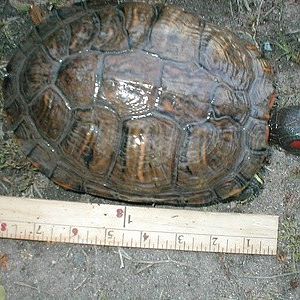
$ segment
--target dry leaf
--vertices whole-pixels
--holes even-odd
[[[45,20],[45,14],[41,8],[37,5],[32,5],[29,13],[32,21],[35,25],[38,25],[44,22]]]
[[[9,270],[8,269],[8,264],[9,260],[8,255],[4,253],[0,253],[0,268],[5,271]]]

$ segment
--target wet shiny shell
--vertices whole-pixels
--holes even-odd
[[[123,5],[99,7],[74,7],[58,11],[43,24],[34,29],[9,63],[8,69],[9,75],[4,82],[6,129],[13,130],[27,156],[45,175],[64,188],[112,199],[141,202],[153,202],[197,204],[209,203],[238,195],[261,167],[267,154],[269,100],[273,92],[271,67],[261,56],[256,47],[227,30],[208,23],[174,6],[158,7],[140,3],[128,3]]]

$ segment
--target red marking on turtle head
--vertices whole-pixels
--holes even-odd
[[[300,150],[300,140],[296,140],[290,143],[290,147],[293,149]]]
[[[270,141],[270,128],[268,125],[266,128],[266,142],[269,143]]]
[[[277,99],[277,95],[274,91],[269,98],[268,101],[268,105],[270,109],[273,107]]]

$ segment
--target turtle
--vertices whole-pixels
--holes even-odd
[[[277,95],[274,83],[275,74],[274,69],[254,43],[229,30],[210,23],[173,5],[152,5],[142,2],[129,2],[115,5],[84,4],[57,10],[43,23],[35,27],[19,47],[7,66],[7,75],[3,83],[5,120],[5,130],[13,132],[23,151],[36,168],[57,184],[66,189],[119,201],[145,203],[161,203],[175,205],[204,205],[249,197],[258,185],[257,175],[268,160],[270,145],[275,144],[296,155],[300,155],[300,110],[297,105],[278,110],[274,105]]]

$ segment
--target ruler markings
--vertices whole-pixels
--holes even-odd
[[[36,230],[37,232],[36,227],[36,223],[32,224],[34,225],[33,228],[33,239],[36,239]]]
[[[277,246],[277,236],[278,220],[277,216],[222,213],[208,213],[192,210],[166,209],[145,207],[110,205],[100,205],[52,200],[5,197],[0,197],[0,238],[16,238],[43,241],[53,241],[74,243],[107,245],[114,246],[120,245],[134,247],[198,251],[262,254],[269,255],[275,255]]]
[[[122,239],[121,246],[124,246],[124,232],[122,235]]]
[[[213,237],[213,235],[208,233],[192,233],[181,231],[183,232],[173,231],[165,231],[161,230],[157,231],[153,230],[147,230],[147,232],[152,233],[166,233],[175,234],[182,235],[180,234],[187,235],[191,235],[206,236]],[[259,238],[264,239],[277,240],[277,238],[275,237],[259,236],[250,235],[252,236],[243,235],[225,234],[217,234],[218,237],[237,237],[246,239],[247,238]],[[79,228],[99,229],[103,229],[106,227],[91,226],[87,226],[79,225],[79,226],[72,224],[71,225],[62,223],[50,223],[44,222],[46,223],[39,222],[38,224],[44,225],[63,226],[69,226]],[[21,221],[11,220],[4,220],[7,222],[16,222],[26,224],[30,223],[33,224],[34,222]],[[126,228],[125,231],[130,231],[135,232],[140,230]],[[121,228],[115,227],[111,227],[110,230],[122,230]]]
[[[89,230],[87,230],[86,235],[86,240],[88,243],[89,237]]]
[[[262,244],[260,240],[259,247],[259,254],[261,252]]]
[[[170,231],[155,231],[149,230],[146,232],[153,233],[165,233],[174,234],[175,236],[175,247],[179,246],[178,245],[178,240],[182,235],[201,236],[205,236],[210,237],[210,241],[211,247],[216,245],[215,242],[218,238],[219,237],[235,237],[242,238],[243,240],[243,250],[246,248],[245,243],[246,240],[257,239],[261,239],[259,238],[270,240],[276,240],[276,238],[260,236],[251,236],[235,235],[231,235],[219,234],[215,236],[210,234],[205,234],[201,233],[201,234],[194,233],[180,232],[181,233]],[[92,226],[78,226],[75,228],[86,228],[87,230],[85,239],[88,240],[89,234],[88,228],[89,229],[100,229],[98,230],[104,229],[108,231],[108,232],[113,231],[122,231],[122,229],[115,227],[108,228]],[[24,232],[20,232],[27,236],[29,235],[33,235],[32,239],[36,239],[36,235],[33,234],[33,231],[28,234],[27,233],[26,228]],[[141,234],[143,233],[142,229],[141,231],[134,229],[124,229],[124,231],[133,232],[138,232]],[[38,223],[41,225],[45,225],[62,226],[65,224]],[[36,226],[36,222],[32,222],[32,226]],[[51,229],[52,233],[50,237],[51,238],[52,238],[53,232],[53,228]],[[14,221],[8,220],[4,220],[10,223]],[[159,235],[157,238],[157,245],[159,242]],[[21,222],[23,221],[18,221],[18,223],[23,223]],[[28,224],[28,222],[22,222],[24,223]],[[71,228],[76,226],[69,226]],[[260,249],[261,247],[261,241],[260,243]]]
[[[105,231],[104,236],[104,245],[106,243],[107,231],[106,227],[104,230]]]
[[[123,228],[125,228],[126,224],[126,213],[127,209],[125,205],[124,209],[123,220]]]
[[[141,230],[140,235],[139,242],[141,248],[143,244],[142,241],[143,237],[142,236],[142,232]]]
[[[53,238],[53,226],[51,229],[50,242]]]
[[[69,235],[68,242],[71,242],[71,238],[72,228],[73,227],[69,226]]]

